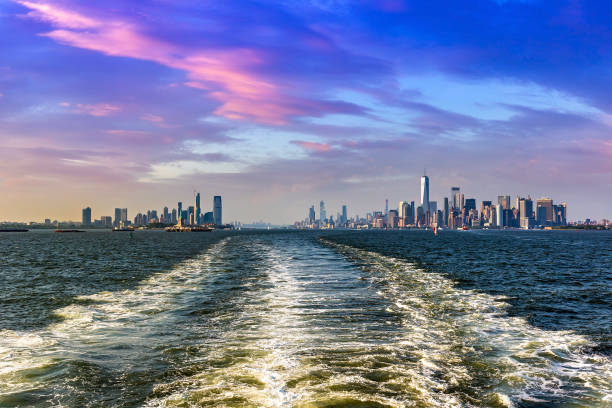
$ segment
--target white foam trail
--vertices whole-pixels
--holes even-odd
[[[268,289],[263,290],[246,305],[239,318],[240,326],[228,331],[219,349],[210,350],[209,359],[222,358],[233,355],[244,356],[244,358],[235,358],[235,363],[229,366],[205,371],[190,378],[177,380],[174,384],[159,384],[156,391],[163,394],[165,389],[179,389],[166,397],[148,400],[147,406],[164,406],[178,404],[185,404],[191,406],[203,406],[211,404],[224,406],[224,401],[246,400],[252,406],[271,408],[291,407],[298,396],[287,388],[288,375],[299,366],[299,362],[295,357],[302,344],[309,336],[301,330],[300,317],[298,308],[303,294],[299,284],[293,277],[285,258],[271,248],[256,242],[248,248],[264,257],[263,263],[256,266],[264,268],[270,285]]]
[[[170,271],[155,274],[142,282],[136,288],[115,292],[104,292],[78,297],[77,302],[54,312],[63,319],[35,332],[19,332],[8,330],[0,330],[0,395],[35,389],[42,386],[45,380],[29,374],[53,364],[87,355],[88,360],[102,354],[100,363],[112,367],[119,367],[131,360],[132,365],[143,359],[137,348],[143,348],[157,341],[151,332],[170,323],[171,316],[166,313],[175,309],[180,303],[180,295],[196,289],[208,275],[204,271],[226,244],[227,239],[214,245],[203,254],[179,264]]]
[[[612,362],[606,356],[586,354],[582,351],[594,346],[586,337],[567,331],[548,331],[531,326],[524,318],[508,316],[506,311],[509,306],[503,298],[455,287],[454,282],[437,273],[425,272],[405,261],[327,241],[325,242],[346,256],[366,264],[365,268],[372,283],[381,288],[379,293],[393,301],[395,307],[405,316],[406,336],[401,342],[402,347],[420,351],[421,372],[429,378],[444,378],[437,384],[444,393],[455,384],[468,384],[474,380],[475,369],[467,370],[466,357],[481,365],[481,370],[490,370],[494,373],[492,392],[485,396],[485,402],[494,399],[501,405],[512,406],[511,399],[548,402],[552,396],[592,406],[608,406],[612,393]]]
[[[393,344],[394,338],[385,339],[391,344],[381,344],[380,338],[368,338],[367,328],[335,332],[320,324],[326,324],[330,313],[348,314],[363,311],[350,308],[351,299],[359,295],[350,284],[346,290],[321,292],[308,286],[321,282],[334,285],[348,273],[357,275],[358,270],[331,251],[303,240],[297,247],[267,244],[251,244],[250,249],[262,257],[270,286],[250,301],[251,306],[245,308],[240,319],[244,322],[228,331],[223,343],[208,351],[206,359],[212,367],[193,376],[157,386],[154,394],[166,396],[150,399],[146,406],[230,406],[239,405],[274,408],[279,407],[309,407],[366,402],[392,407],[403,407],[412,402],[418,401],[434,406],[457,406],[461,404],[456,396],[442,393],[443,385],[429,374],[435,367],[424,359],[422,365],[411,367],[403,364],[402,357],[397,355],[401,346]],[[384,361],[389,362],[390,380],[381,386],[379,391],[367,391],[367,387],[377,387],[376,381],[366,377],[370,374],[376,375],[381,371],[374,367]],[[234,355],[245,357],[231,359],[231,363],[215,369],[215,361],[226,359]],[[303,258],[297,262],[294,256],[297,252]],[[346,298],[335,303],[338,297]]]
[[[156,331],[172,323],[172,311],[191,304],[210,274],[225,274],[226,260],[246,251],[256,255],[241,265],[245,274],[267,277],[244,293],[230,319],[218,317],[222,335],[203,337],[200,343],[191,344],[193,359],[183,363],[195,372],[156,385],[146,406],[201,406],[310,407],[367,403],[393,407],[418,406],[446,407],[469,406],[511,406],[516,400],[548,402],[556,395],[563,401],[588,406],[609,406],[612,394],[612,365],[606,357],[584,354],[580,350],[591,345],[585,337],[569,332],[546,331],[532,327],[524,319],[508,316],[503,298],[456,288],[452,281],[439,274],[424,272],[408,262],[328,242],[336,251],[314,245],[306,240],[247,239],[229,249],[226,239],[200,256],[181,264],[169,272],[154,275],[134,289],[118,292],[103,292],[81,298],[76,303],[58,311],[66,319],[35,333],[0,332],[0,395],[40,387],[38,376],[27,377],[27,373],[62,359],[66,360],[108,351],[113,358],[99,363],[113,365],[137,365],[147,354],[129,347],[133,344],[169,347],[182,346],[181,341]],[[363,266],[361,271],[339,253]]]

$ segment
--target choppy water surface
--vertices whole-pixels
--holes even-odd
[[[443,406],[542,407],[612,407],[612,362],[610,354],[612,235],[607,233],[507,232],[473,233],[443,232],[436,238],[421,232],[292,232],[183,234],[135,233],[132,240],[126,233],[90,233],[77,235],[45,233],[3,234],[0,250],[0,406],[295,407],[431,407]]]

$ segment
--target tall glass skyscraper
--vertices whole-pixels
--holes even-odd
[[[429,181],[428,177],[424,175],[424,176],[421,177],[421,207],[423,208],[423,212],[426,214],[430,211],[429,204]]]
[[[85,225],[91,225],[91,218],[92,220],[91,212],[91,208],[89,207],[87,207],[82,210],[82,224]]]
[[[442,224],[446,226],[448,225],[449,209],[449,202],[448,197],[445,197],[444,200],[444,219]]]
[[[195,197],[195,222],[196,224],[200,224],[201,222],[201,216],[200,197],[200,193],[197,193]]]
[[[499,204],[502,208],[502,210],[508,210],[511,208],[510,205],[510,196],[506,195],[504,196],[498,196],[498,206]]]
[[[321,200],[320,203],[320,220],[322,224],[326,219],[327,218],[326,215],[325,205],[323,200]]]
[[[213,201],[213,213],[214,221],[216,225],[222,225],[222,197],[220,196],[214,196]]]
[[[452,205],[451,209],[454,210],[460,210],[461,208],[461,199],[460,188],[458,187],[452,187],[451,190],[451,195]]]
[[[114,213],[114,218],[113,225],[117,227],[120,225],[121,219],[121,208],[115,208]]]

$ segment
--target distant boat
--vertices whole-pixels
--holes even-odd
[[[30,230],[26,229],[0,229],[0,232],[27,232]]]
[[[69,229],[59,229],[54,232],[59,233],[82,233],[87,232],[83,230]]]
[[[134,228],[113,228],[112,231],[115,232],[128,232],[134,231]]]

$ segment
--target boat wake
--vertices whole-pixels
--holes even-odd
[[[55,311],[61,320],[35,332],[0,331],[0,406],[52,405],[77,406],[82,405],[260,407],[448,407],[577,406],[606,407],[612,405],[612,364],[608,357],[593,354],[590,340],[571,332],[541,330],[530,325],[522,318],[509,316],[504,298],[461,289],[443,275],[425,271],[406,261],[327,241],[315,241],[302,235],[232,236],[164,273],[155,274],[132,289],[78,297],[72,305]]]
[[[452,281],[437,273],[425,272],[408,262],[325,240],[327,245],[361,268],[366,278],[382,297],[389,299],[389,309],[400,314],[406,332],[393,347],[396,352],[404,352],[411,356],[407,362],[433,382],[431,389],[437,389],[440,393],[456,395],[463,405],[540,406],[571,404],[578,406],[610,406],[612,402],[612,363],[607,357],[590,353],[594,345],[586,338],[568,331],[546,331],[531,326],[523,318],[509,316],[504,298],[457,288]]]

